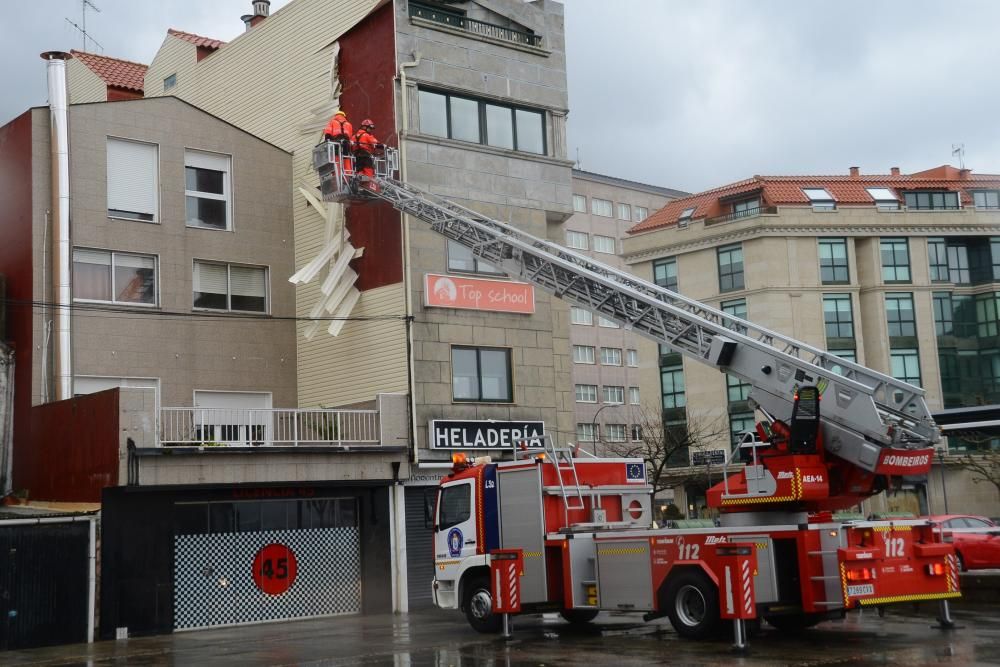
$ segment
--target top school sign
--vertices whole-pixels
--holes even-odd
[[[498,280],[482,279],[451,275],[426,274],[424,287],[425,305],[429,307],[436,307],[529,314],[535,313],[534,287],[526,283]]]

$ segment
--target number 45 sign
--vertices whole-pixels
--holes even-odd
[[[288,591],[294,582],[297,574],[297,561],[293,551],[287,546],[277,543],[273,543],[265,546],[258,551],[253,562],[253,578],[256,585],[261,591],[269,595],[280,595]]]

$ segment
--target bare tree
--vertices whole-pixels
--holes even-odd
[[[1000,495],[1000,450],[984,450],[979,452],[962,456],[956,461],[959,467],[970,472],[974,484],[986,483],[993,485]]]
[[[678,484],[676,476],[670,474],[671,469],[689,465],[689,452],[703,450],[718,444],[720,437],[728,437],[728,426],[723,420],[689,419],[681,424],[666,424],[660,411],[644,406],[634,406],[632,424],[640,428],[638,440],[630,439],[625,442],[606,442],[605,447],[608,452],[616,456],[641,458],[646,462],[648,480],[655,495]],[[698,470],[691,477],[699,477],[702,473]]]

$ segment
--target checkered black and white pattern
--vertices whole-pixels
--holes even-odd
[[[221,534],[174,535],[175,577],[174,629],[183,629],[359,612],[361,608],[360,536],[358,527],[339,527]],[[261,548],[272,543],[287,545],[294,553],[297,561],[297,576],[287,592],[273,596],[262,592],[255,584],[252,573],[254,557]]]

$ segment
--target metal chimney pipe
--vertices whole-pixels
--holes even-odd
[[[50,116],[51,182],[52,210],[52,281],[55,305],[54,322],[54,355],[53,364],[56,401],[73,397],[71,326],[71,264],[68,118],[66,72],[66,60],[71,57],[69,53],[54,51],[41,53],[41,58],[47,61],[47,73]]]

